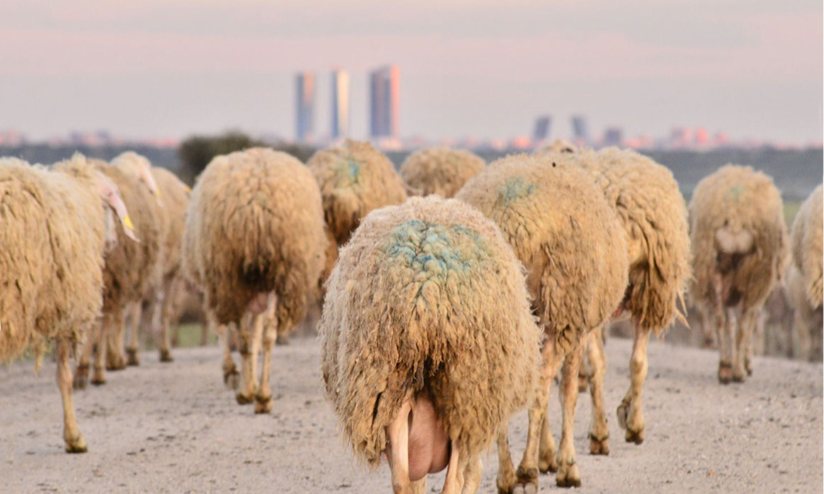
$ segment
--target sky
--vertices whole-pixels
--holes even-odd
[[[354,1],[142,0],[3,0],[0,4],[0,129],[17,129],[38,140],[70,131],[104,129],[128,138],[181,138],[194,133],[212,133],[232,128],[258,134],[294,137],[294,73],[303,70],[317,71],[319,79],[316,124],[318,134],[329,133],[329,72],[334,66],[348,69],[351,79],[351,126],[353,138],[367,137],[367,71],[391,62],[400,68],[400,129],[403,137],[448,138],[507,138],[530,134],[536,116],[551,113],[555,137],[570,134],[569,115],[586,114],[594,134],[610,124],[622,126],[627,134],[665,135],[674,126],[702,127],[738,138],[756,138],[794,144],[822,141],[822,2],[818,0],[559,0],[538,2],[519,0],[419,0],[415,2]]]

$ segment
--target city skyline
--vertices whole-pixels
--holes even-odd
[[[655,3],[633,0],[618,4],[602,1],[531,3],[518,0],[504,4],[487,0],[441,3],[425,0],[414,5],[391,6],[369,0],[342,2],[331,5],[212,1],[196,5],[178,0],[101,4],[87,0],[48,3],[7,0],[0,7],[0,129],[17,129],[37,141],[78,129],[103,129],[132,138],[176,138],[237,128],[253,134],[293,135],[293,73],[303,69],[320,73],[338,65],[350,71],[350,136],[361,139],[369,135],[368,120],[360,113],[369,106],[367,71],[378,63],[395,62],[402,70],[403,80],[398,123],[403,138],[458,139],[467,136],[482,139],[528,136],[535,116],[549,112],[556,116],[554,135],[569,135],[568,114],[586,114],[592,130],[621,125],[625,136],[660,135],[675,126],[709,128],[737,139],[754,138],[795,145],[822,141],[822,65],[821,2],[804,1],[732,0],[720,4],[706,0]],[[316,133],[326,135],[331,96],[325,89],[316,96]]]
[[[315,99],[316,92],[315,83],[315,74],[311,72],[299,72],[295,77],[295,119],[296,125],[295,136],[295,140],[301,142],[312,140],[314,137]]]
[[[336,139],[349,136],[350,115],[349,112],[349,77],[347,71],[343,69],[333,69],[331,76],[331,122],[330,139]]]

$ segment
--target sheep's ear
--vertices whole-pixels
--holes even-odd
[[[113,213],[110,208],[106,207],[104,212],[105,218],[104,225],[104,234],[106,249],[107,251],[113,248],[117,242],[117,229]]]

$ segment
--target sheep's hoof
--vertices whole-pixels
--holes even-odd
[[[236,400],[239,405],[242,405],[251,404],[254,400],[253,394],[251,394],[247,395],[239,391],[236,395]]]
[[[617,408],[616,413],[619,425],[622,429],[627,429],[627,420],[629,408],[630,404],[628,399],[625,398]]]
[[[106,366],[106,370],[111,371],[117,371],[125,369],[126,365],[126,362],[122,355],[111,355],[107,360]]]
[[[608,441],[609,435],[607,434],[600,438],[596,437],[594,434],[590,433],[589,437],[590,441],[590,453],[593,455],[609,455],[609,450]]]
[[[76,369],[73,381],[73,385],[74,389],[85,389],[88,381],[89,368],[88,364],[79,364]]]
[[[544,474],[549,473],[554,473],[558,471],[558,466],[555,453],[552,451],[539,451],[539,471]]]
[[[644,429],[634,430],[628,428],[626,429],[625,438],[626,442],[633,443],[639,445],[643,443],[644,439]]]
[[[747,375],[747,376],[751,376],[753,374],[751,362],[749,358],[745,358],[744,361],[744,365]]]
[[[106,382],[105,375],[103,371],[102,367],[95,366],[92,378],[91,379],[91,383],[96,386],[104,385]]]
[[[539,473],[537,468],[524,468],[520,465],[516,473],[517,481],[512,490],[512,494],[536,494],[538,491],[538,479]]]
[[[138,353],[137,349],[130,348],[126,350],[127,354],[127,366],[139,366],[140,364]]]
[[[224,371],[224,383],[229,389],[236,390],[239,388],[240,382],[240,374],[234,367]]]
[[[276,345],[281,346],[289,345],[290,341],[289,337],[287,335],[283,334],[278,334],[276,337]]]
[[[87,446],[83,437],[79,434],[75,439],[66,440],[65,449],[66,452],[71,454],[82,453],[87,453]]]
[[[163,363],[170,363],[174,361],[174,360],[169,349],[161,349],[159,353],[159,361]]]
[[[581,483],[580,476],[576,465],[574,462],[571,464],[567,464],[566,468],[560,468],[556,476],[556,485],[563,488],[574,487],[580,487]]]
[[[273,406],[273,402],[271,394],[267,395],[261,395],[259,394],[255,396],[255,406],[254,410],[256,414],[266,414],[271,412]]]
[[[733,377],[732,364],[725,362],[719,362],[718,377],[719,383],[724,385],[728,384],[732,381]]]

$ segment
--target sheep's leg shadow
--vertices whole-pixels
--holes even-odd
[[[648,370],[647,348],[650,330],[642,328],[636,326],[634,343],[630,363],[630,386],[617,411],[618,423],[625,432],[625,440],[637,444],[643,443],[645,426],[643,414],[642,393]]]

